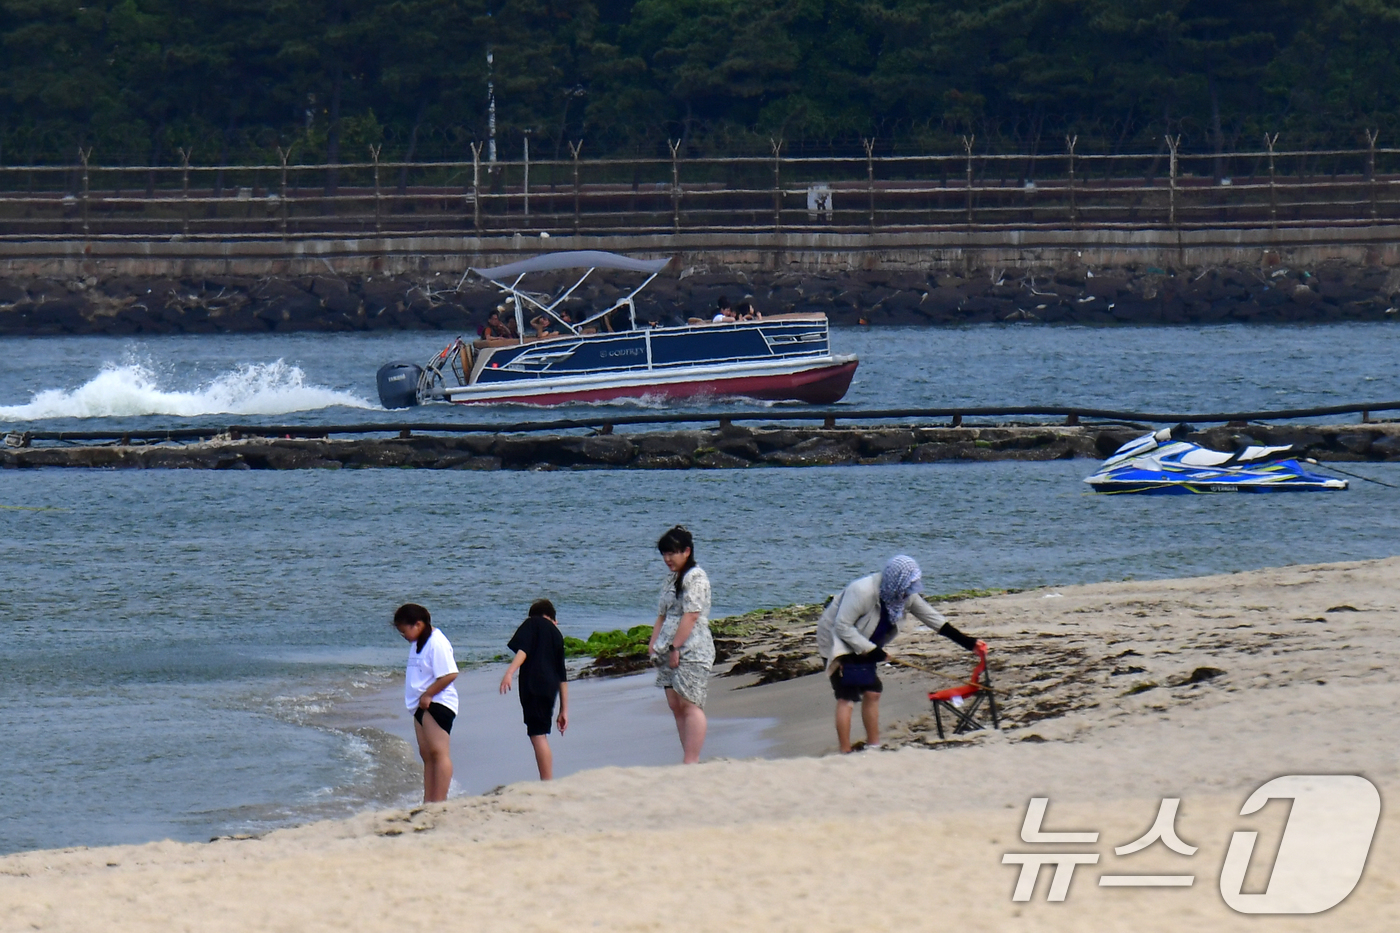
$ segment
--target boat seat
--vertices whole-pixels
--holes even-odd
[[[1274,446],[1265,446],[1249,445],[1237,455],[1236,462],[1243,463],[1261,460],[1274,459],[1276,455],[1288,453],[1292,450],[1292,445]]]
[[[933,706],[939,739],[945,738],[943,715],[950,715],[953,735],[957,735],[986,728],[984,722],[977,717],[985,704],[992,728],[999,729],[999,717],[987,667],[986,647],[978,647],[977,652],[978,660],[967,684],[927,694]]]
[[[1233,458],[1234,454],[1211,450],[1204,448],[1200,448],[1184,453],[1178,458],[1178,462],[1190,466],[1217,466],[1222,465]]]

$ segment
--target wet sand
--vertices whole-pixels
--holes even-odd
[[[432,924],[486,930],[930,930],[948,927],[979,931],[1390,930],[1400,928],[1400,822],[1384,805],[1400,791],[1400,748],[1394,742],[1400,656],[1400,558],[1380,561],[1284,568],[1187,580],[1114,583],[1003,595],[948,605],[954,623],[992,643],[1006,695],[1007,728],[939,744],[915,716],[889,730],[901,749],[853,755],[708,762],[696,767],[600,767],[548,784],[524,781],[492,794],[277,831],[259,839],[30,853],[0,859],[0,928],[71,930],[395,930]],[[1258,830],[1261,848],[1246,884],[1262,885],[1288,810],[1286,801],[1240,817],[1245,797],[1270,778],[1289,773],[1361,774],[1380,788],[1384,808],[1361,883],[1341,905],[1310,917],[1235,914],[1222,900],[1218,882],[1225,849],[1236,830]],[[1051,798],[1045,830],[1099,831],[1099,864],[1078,868],[1065,903],[1047,903],[1048,868],[1029,903],[1012,902],[1017,869],[1001,856],[1036,849],[1018,838],[1030,797]],[[790,737],[766,753],[821,752],[832,711],[828,686],[817,676],[762,687],[713,691],[712,716],[762,708]],[[1128,857],[1113,852],[1148,829],[1164,796],[1181,798],[1177,834],[1200,850],[1188,858],[1158,846]],[[901,655],[940,668],[962,669],[962,654],[926,633],[900,646]],[[1191,874],[1191,887],[1124,889],[1098,886],[1101,874]],[[887,679],[887,702],[913,707],[936,678],[907,671]]]
[[[611,766],[652,766],[679,763],[681,753],[673,718],[652,673],[615,678],[578,680],[570,683],[570,721],[565,735],[553,729],[550,739],[558,779],[583,770]],[[452,746],[454,769],[452,796],[481,794],[505,784],[538,778],[516,693],[500,696],[498,688],[504,664],[462,672],[457,681],[460,712],[453,725]],[[717,712],[712,708],[706,748],[707,758],[745,758],[769,756],[777,743],[779,719],[744,706],[744,712]],[[416,755],[412,716],[404,705],[401,685],[342,704],[323,724],[344,729],[374,728],[408,744],[410,753]],[[421,771],[413,776],[421,797]]]

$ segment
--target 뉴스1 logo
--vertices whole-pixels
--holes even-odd
[[[1224,903],[1237,912],[1253,914],[1313,914],[1329,909],[1348,897],[1361,878],[1380,814],[1380,794],[1371,782],[1358,775],[1285,775],[1267,782],[1248,796],[1239,815],[1256,814],[1270,799],[1289,799],[1293,802],[1264,893],[1248,894],[1241,892],[1258,833],[1251,831],[1233,832],[1218,881]],[[1002,863],[1021,865],[1011,900],[1022,903],[1031,899],[1041,866],[1055,865],[1046,900],[1056,903],[1066,899],[1076,866],[1099,864],[1100,854],[1088,852],[1029,852],[1003,854]],[[1175,853],[1190,858],[1199,848],[1180,839],[1174,826],[1180,798],[1164,798],[1152,827],[1141,838],[1113,848],[1118,857],[1133,855],[1158,841]],[[1026,844],[1081,844],[1098,842],[1098,832],[1045,832],[1041,829],[1049,799],[1037,797],[1029,801],[1020,836]],[[1106,874],[1099,876],[1098,887],[1188,887],[1194,885],[1195,875]]]

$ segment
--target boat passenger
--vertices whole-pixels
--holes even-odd
[[[529,323],[535,332],[534,336],[538,339],[542,339],[560,336],[557,331],[549,329],[550,321],[546,315],[541,314],[532,319]]]
[[[717,300],[717,311],[712,320],[713,323],[721,323],[734,322],[736,319],[734,312],[727,297],[721,295]]]
[[[915,559],[899,554],[888,561],[882,571],[853,581],[831,600],[818,621],[816,636],[819,655],[827,662],[827,670],[836,700],[835,724],[840,752],[852,752],[850,736],[854,703],[861,702],[867,749],[880,747],[879,722],[879,702],[883,686],[876,672],[876,665],[891,658],[886,646],[900,634],[900,625],[909,615],[968,650],[986,650],[986,644],[957,630],[919,595],[922,591],[921,571]]]
[[[501,307],[490,313],[484,326],[482,336],[488,339],[499,338],[509,338],[513,336],[513,330],[501,319]]]
[[[734,313],[737,320],[744,321],[752,321],[761,320],[762,316],[752,305],[748,300],[742,300],[734,307]]]

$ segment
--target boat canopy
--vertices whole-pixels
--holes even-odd
[[[625,306],[628,310],[632,329],[637,327],[633,298],[653,280],[669,263],[670,259],[642,260],[602,251],[586,250],[549,253],[497,267],[483,268],[469,268],[458,285],[459,290],[469,274],[473,273],[494,284],[508,294],[515,308],[517,334],[523,343],[526,322],[525,305],[535,309],[577,337],[581,327],[607,317],[612,311]],[[563,321],[555,311],[597,269],[620,270],[647,274],[646,280],[608,307],[575,324]],[[562,270],[585,270],[573,285],[554,296],[531,293],[519,287],[521,280],[530,273]]]
[[[603,251],[587,250],[549,253],[501,266],[489,268],[472,268],[471,271],[485,278],[495,281],[534,272],[543,272],[567,269],[604,269],[630,271],[656,275],[669,263],[670,259],[652,260],[642,260]]]

